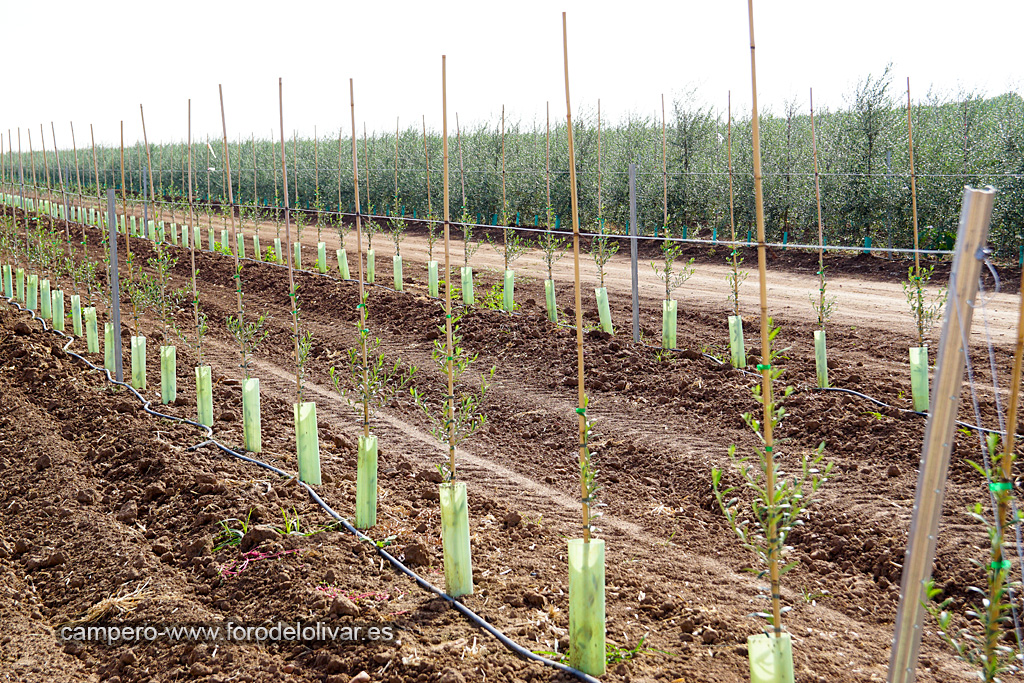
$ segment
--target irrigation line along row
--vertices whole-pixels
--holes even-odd
[[[228,455],[272,472],[282,477],[295,480],[319,507],[361,542],[368,543],[381,558],[385,560],[394,568],[412,579],[422,588],[445,600],[449,605],[477,626],[494,637],[505,647],[518,656],[568,674],[585,683],[600,683],[597,679],[581,671],[539,655],[521,646],[459,601],[451,597],[409,568],[369,537],[358,530],[321,498],[311,486],[299,479],[297,474],[290,473],[267,463],[240,453],[217,441],[213,436],[212,428],[185,418],[158,413],[150,408],[151,402],[128,383],[116,381],[107,369],[98,367],[80,355],[68,350],[75,338],[62,332],[50,329],[44,320],[11,299],[4,299],[7,303],[17,307],[19,311],[29,312],[33,319],[41,323],[45,331],[53,331],[69,340],[62,349],[69,355],[92,369],[102,372],[110,383],[126,388],[141,402],[144,412],[155,417],[193,426],[205,431],[207,440],[186,449],[194,452],[200,448],[211,445]]]

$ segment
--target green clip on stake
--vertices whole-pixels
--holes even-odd
[[[607,289],[605,287],[595,288],[596,301],[597,301],[600,324],[602,329],[605,333],[612,334],[614,333],[611,319],[610,308]]]
[[[74,335],[79,338],[83,336],[82,317],[82,313],[80,295],[75,294],[71,296],[72,322],[72,330]]]
[[[177,397],[176,388],[176,348],[173,346],[160,346],[161,378],[161,400],[162,404],[166,405],[175,401]]]
[[[600,676],[605,673],[606,659],[605,628],[605,583],[604,540],[594,538],[588,543],[581,539],[569,539],[568,544],[569,586],[569,665],[593,676]]]
[[[114,324],[108,321],[104,326],[104,367],[111,373],[116,373],[116,363],[114,346],[115,336]]]
[[[258,378],[248,378],[243,381],[242,390],[244,441],[244,447],[247,452],[258,453],[262,452],[261,429],[261,416],[260,383]]]
[[[445,587],[446,594],[453,598],[473,593],[472,570],[466,486],[464,482],[450,482],[440,484],[440,499]]]
[[[132,386],[137,390],[142,391],[146,390],[146,338],[143,336],[131,336],[131,352]]]
[[[794,674],[792,656],[792,645],[790,633],[783,633],[778,637],[764,633],[748,636],[748,651],[751,683],[794,683]]]
[[[54,290],[51,295],[52,297],[51,310],[53,318],[53,328],[57,331],[64,332],[66,319],[64,300],[64,294],[62,290]]]
[[[506,269],[504,272],[503,289],[503,310],[510,313],[514,311],[514,291],[515,275],[513,270]]]
[[[403,291],[403,276],[402,257],[398,255],[393,255],[393,271],[394,289],[397,291]]]
[[[461,269],[461,280],[463,304],[467,306],[471,306],[475,304],[475,300],[473,288],[473,272],[471,266],[463,266]]]
[[[1009,491],[1013,489],[1013,482],[990,482],[989,486],[989,490],[995,492],[1005,491]]]
[[[545,279],[544,283],[545,289],[545,298],[547,315],[550,322],[557,323],[558,315],[556,300],[556,294],[553,280],[549,279]]]
[[[367,250],[366,279],[367,284],[375,284],[375,251],[372,249]]]
[[[317,261],[318,271],[322,274],[327,274],[326,246],[326,242],[318,242],[317,249]]]
[[[355,526],[359,529],[369,529],[375,526],[377,513],[378,444],[378,439],[376,435],[360,436],[358,440],[356,508],[355,513]]]
[[[736,368],[742,368],[746,366],[746,360],[742,322],[742,318],[737,315],[728,316],[728,322],[731,364]]]
[[[195,367],[197,388],[197,419],[200,424],[212,428],[213,422],[212,385],[211,367],[206,365]]]
[[[347,257],[347,253],[345,249],[338,249],[336,252],[340,278],[344,280],[350,280],[350,275],[349,266]]]
[[[911,382],[913,409],[918,412],[927,412],[929,407],[928,347],[914,347],[909,350],[910,356]]]
[[[308,484],[315,485],[321,485],[321,476],[316,408],[315,402],[304,402],[300,404],[293,404],[296,433],[298,468],[300,480]]]
[[[677,300],[663,300],[663,307],[662,344],[664,349],[672,349],[676,348],[677,315]]]
[[[814,343],[817,384],[819,388],[828,388],[829,386],[826,345],[826,335],[824,330],[815,330],[813,333]]]
[[[430,297],[438,298],[439,294],[438,262],[432,260],[427,262],[428,278],[428,293]]]
[[[96,312],[96,307],[88,307],[82,310],[85,318],[85,326],[87,349],[88,353],[99,353],[98,332]]]

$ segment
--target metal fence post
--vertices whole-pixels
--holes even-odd
[[[108,223],[110,250],[110,267],[109,278],[112,300],[111,317],[115,332],[114,346],[115,366],[115,380],[123,383],[122,349],[121,340],[120,300],[118,269],[117,220],[114,189],[107,189]]]
[[[632,295],[632,313],[634,342],[640,343],[639,312],[638,279],[637,210],[636,205],[636,164],[629,164],[629,173],[630,230],[631,242]]]

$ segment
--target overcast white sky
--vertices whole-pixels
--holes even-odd
[[[32,127],[36,150],[40,123],[44,123],[50,148],[50,120],[56,123],[59,146],[70,147],[69,122],[73,120],[79,147],[88,144],[89,123],[94,124],[98,143],[114,144],[123,118],[127,143],[141,138],[139,103],[145,106],[150,141],[184,140],[188,98],[192,99],[194,136],[220,136],[217,84],[224,84],[229,137],[278,135],[277,77],[284,77],[286,131],[312,136],[314,125],[335,137],[339,126],[349,131],[348,78],[355,78],[357,127],[393,131],[396,116],[405,124],[441,126],[441,54],[447,54],[450,131],[457,111],[463,124],[495,119],[504,103],[512,119],[543,122],[545,102],[550,100],[553,119],[565,119],[560,11],[568,10],[570,75],[574,110],[593,107],[601,97],[603,114],[613,121],[629,112],[656,113],[662,92],[668,100],[695,87],[699,101],[724,110],[727,90],[732,90],[734,111],[749,111],[751,96],[747,3],[743,0],[620,1],[590,0],[492,2],[488,0],[324,2],[303,0],[281,3],[211,0],[38,2],[4,3],[2,42],[7,61],[0,115],[6,148],[7,128]],[[821,0],[755,0],[759,104],[777,110],[793,97],[806,106],[808,88],[813,87],[817,106],[840,106],[859,80],[893,62],[896,91],[910,78],[914,96],[923,96],[930,87],[949,92],[962,86],[986,95],[1020,89],[1020,30],[1024,23],[1024,4],[1018,0],[993,0],[968,11],[964,4],[940,1],[864,0],[843,3]]]

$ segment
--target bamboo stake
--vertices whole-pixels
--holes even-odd
[[[360,316],[360,330],[366,329],[366,316],[364,278],[362,249],[361,245],[362,227],[358,173],[358,163],[357,144],[355,134],[354,95],[354,80],[350,78],[350,92],[351,122],[353,133],[351,141],[352,151],[354,197],[358,258],[357,256],[359,279],[358,285],[359,291],[359,302],[357,306]],[[368,388],[369,381],[366,344],[365,339],[361,345],[362,359],[363,381],[364,390]],[[368,402],[364,399],[363,404],[364,411],[363,429],[365,438],[370,437],[369,420],[369,409]],[[365,124],[364,126],[364,152],[365,150]]]
[[[370,175],[369,160],[367,144],[367,134],[366,125],[364,121],[363,151],[364,153],[364,164],[366,168],[366,184],[367,206],[372,216],[373,209],[370,194]]]
[[[298,190],[299,171],[297,151],[297,129],[293,131],[293,159],[294,181],[294,202],[296,206],[296,210],[300,210]]]
[[[193,189],[193,177],[191,119],[191,99],[188,99],[188,187],[189,225],[188,229],[189,237],[191,265],[191,276],[194,316],[197,334],[197,346],[198,366],[203,366],[201,323],[197,285],[195,252],[197,247],[195,233],[195,219]]]
[[[550,161],[550,101],[546,102],[546,151],[545,155],[546,167],[546,205],[547,209],[546,213],[547,227],[549,231],[552,228],[551,221],[551,184]],[[549,268],[549,280],[552,277]]]
[[[225,170],[227,178],[227,187],[232,236],[234,273],[232,277],[235,281],[238,310],[238,325],[242,359],[243,379],[248,379],[247,359],[244,338],[244,312],[238,248],[238,237],[235,219],[235,212],[228,140],[227,136],[225,111],[222,85],[218,84],[218,88],[222,120],[223,141]]]
[[[666,119],[665,112],[664,93],[661,97],[662,123],[662,140],[663,162],[663,225],[667,236],[668,226],[667,195],[667,153],[666,130]]]
[[[55,154],[56,165],[57,165],[61,196],[61,204],[67,212],[67,204],[65,188],[62,169],[60,162],[58,148],[55,135],[55,126],[51,120],[51,131]],[[70,216],[65,214],[64,227],[69,262],[71,258],[70,217]],[[77,293],[77,279],[73,269],[71,271],[74,290]]]
[[[77,153],[77,148],[73,126],[73,122],[70,122],[71,133],[72,139],[76,173],[78,201],[80,206],[84,203],[83,198],[78,154]],[[83,244],[84,246],[85,234],[85,222],[82,220]],[[0,149],[2,149],[2,143],[0,143]]]
[[[316,126],[314,126],[314,164],[315,186],[314,203],[315,201],[315,211],[317,223],[317,243],[321,241],[321,224],[320,207],[321,201],[319,189],[318,158],[318,135]]]
[[[94,168],[94,179],[98,196],[101,191],[100,186],[100,182],[98,170],[98,162],[94,134],[93,125],[90,123],[90,133],[92,153]]]
[[[569,81],[566,13],[563,12],[563,39],[566,97],[569,164],[573,234],[575,307],[577,367],[579,459],[582,467],[587,458],[586,445],[586,402],[584,378],[583,331],[581,286],[580,281],[578,200]],[[583,525],[583,541],[588,544],[591,539],[589,500],[590,492],[585,479],[581,475],[581,493]]]
[[[810,89],[810,112],[813,154],[814,160],[814,175],[818,223],[818,239],[819,247],[818,251],[819,269],[819,311],[825,311],[825,279],[823,258],[824,250],[823,224],[822,219],[820,184],[819,180],[820,176],[819,171],[813,103],[813,89]],[[819,319],[822,329],[824,329],[824,318]]]
[[[301,377],[299,340],[299,325],[297,299],[297,293],[295,288],[293,270],[293,259],[287,257],[289,282],[289,298],[293,322],[293,329],[294,349],[296,365],[296,405],[302,404],[301,390]],[[279,105],[281,148],[282,177],[284,190],[284,205],[286,236],[286,241],[290,246],[290,207],[287,189],[287,173],[285,143],[283,120],[283,79],[279,77]],[[297,197],[297,183],[295,184]]]
[[[736,243],[736,235],[734,211],[734,176],[732,158],[732,129],[731,106],[731,89],[728,93],[727,107],[728,111],[727,138],[727,151],[729,182],[729,201],[730,223],[731,241]],[[736,245],[734,244],[732,249],[733,269],[735,273],[738,268],[738,259]],[[738,301],[737,299],[735,313],[738,314]]]
[[[766,469],[766,487],[770,500],[774,501],[775,475],[773,432],[773,402],[771,368],[771,333],[768,312],[766,274],[766,254],[759,124],[757,101],[756,69],[753,8],[753,0],[748,0],[749,27],[751,51],[752,114],[753,159],[754,169],[755,211],[758,237],[758,265],[759,269],[762,361],[757,367],[762,376],[763,429]],[[781,622],[779,550],[775,503],[771,503],[766,511],[769,519],[768,532],[769,554],[768,558],[774,633],[776,638],[782,637]]]
[[[452,316],[450,253],[449,170],[447,124],[446,79],[446,55],[442,55],[442,126],[443,148],[443,207],[445,254],[445,284],[446,336],[447,351],[448,411],[449,419],[448,432],[449,466],[452,482],[456,480],[455,441],[455,408],[453,362],[454,350]]]
[[[394,183],[395,187],[394,198],[394,212],[397,217],[399,209],[399,195],[398,172],[398,156],[399,122],[399,118],[396,116],[396,134],[395,143],[394,166]]]
[[[257,186],[257,165],[256,148],[254,134],[251,134],[251,141],[253,164],[253,217],[254,217],[256,241],[259,242],[260,215],[259,206],[259,200]],[[257,260],[262,260],[262,255],[257,254]]]
[[[36,175],[36,168],[33,149],[31,141],[31,129],[26,129],[27,133],[28,142],[31,166],[32,170],[32,176],[33,194],[36,204],[38,204],[39,197],[38,186]]]
[[[506,195],[505,140],[505,106],[502,104],[501,133],[501,150],[502,154],[501,163],[502,203],[500,211],[501,221],[503,225],[504,265],[505,272],[509,270],[508,251],[508,232],[506,216],[506,208],[507,204]]]
[[[909,153],[911,184],[914,246],[915,270],[915,278],[920,277],[920,265],[918,224],[916,193],[916,174],[914,168],[914,153],[912,133],[911,99],[910,94],[910,80],[908,76],[907,81],[907,112]]]
[[[423,115],[423,138],[426,169],[426,176],[427,198],[428,209],[427,216],[428,220],[432,219],[432,210],[431,195],[430,176],[429,155],[425,125],[425,115]]]
[[[143,131],[144,143],[149,181],[150,197],[151,201],[154,205],[154,209],[156,209],[155,187],[151,159],[151,151],[149,146],[144,117],[143,107],[140,103],[140,113]]]
[[[601,221],[602,217],[602,176],[601,163],[602,141],[601,110],[600,99],[597,100],[597,132],[598,136],[597,151],[597,163],[598,185],[597,191],[598,205],[598,226],[599,232],[603,232],[603,226]]]
[[[123,119],[120,123],[120,161],[121,183],[121,194],[126,246],[126,258],[130,253],[130,247],[129,243],[130,233],[127,211],[127,203],[125,194],[126,190],[124,164],[124,146]],[[129,279],[131,279],[131,270],[129,267]]]
[[[48,161],[45,146],[45,135],[43,125],[40,123],[40,132],[42,151],[44,166],[44,174],[46,182],[46,195],[48,201],[51,197],[51,186],[48,167]],[[52,228],[53,222],[52,215],[49,218],[49,222]]]

